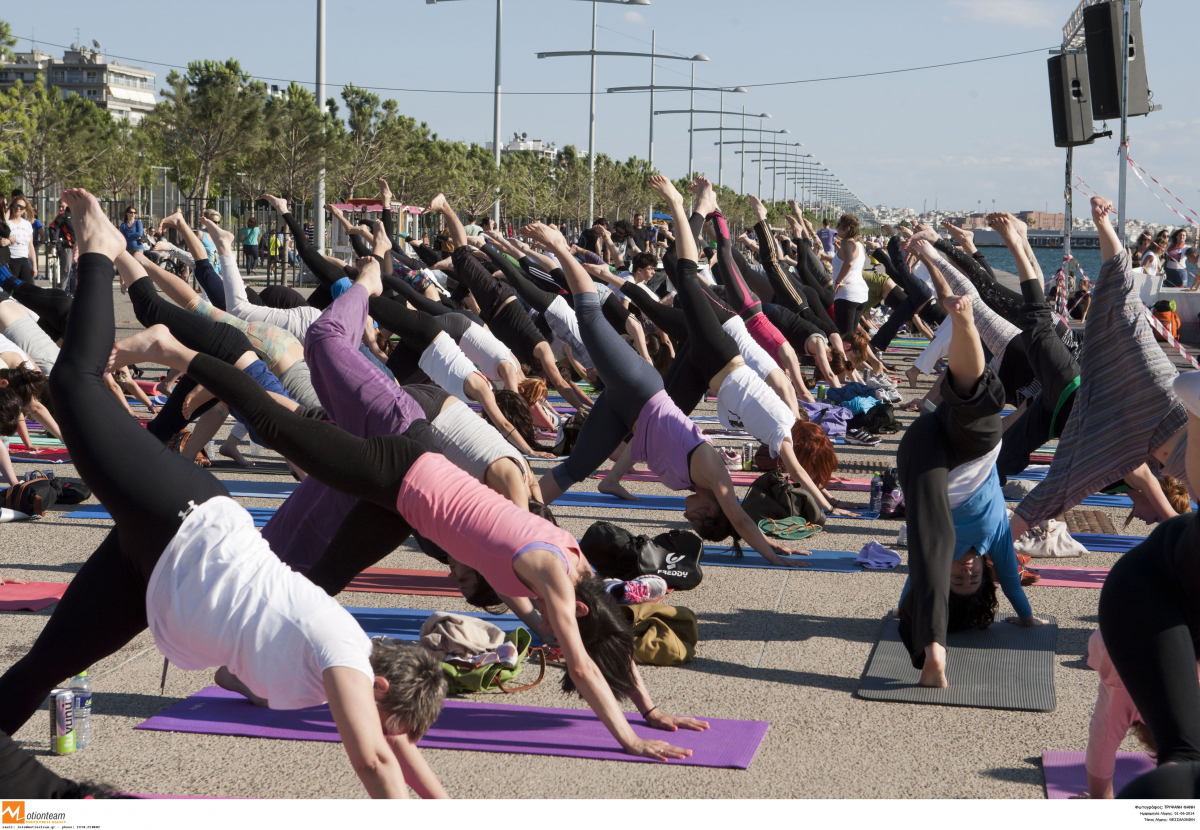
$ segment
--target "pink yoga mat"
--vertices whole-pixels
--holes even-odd
[[[55,603],[61,598],[69,583],[30,582],[22,584],[6,583],[0,586],[0,611],[11,611],[20,610],[39,611]]]
[[[542,755],[634,762],[664,763],[627,755],[592,711],[585,709],[564,709],[481,703],[469,700],[449,700],[429,733],[418,744],[423,748]],[[289,711],[278,711],[256,707],[235,693],[211,686],[138,725],[137,729],[280,739],[336,742],[340,739],[327,706]],[[694,750],[692,757],[665,763],[718,768],[748,769],[769,726],[769,722],[720,719],[707,719],[711,728],[704,732],[678,731],[670,734],[646,726],[638,714],[625,714],[640,737],[667,740],[677,746]]]
[[[1042,756],[1047,799],[1068,799],[1088,791],[1088,786],[1084,763],[1085,753],[1079,752],[1045,751]],[[1123,787],[1139,776],[1156,769],[1155,760],[1147,753],[1118,752],[1113,781],[1114,793],[1119,793]]]
[[[1040,574],[1042,578],[1032,586],[1051,587],[1084,588],[1097,589],[1101,588],[1109,572],[1108,568],[1045,567],[1033,564],[1026,566],[1026,570]]]
[[[352,591],[448,597],[461,597],[462,593],[449,573],[437,571],[384,568],[368,568],[353,580],[344,590]]]

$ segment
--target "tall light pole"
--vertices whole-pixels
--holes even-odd
[[[326,66],[325,53],[325,37],[326,5],[325,0],[317,0],[316,86],[316,95],[318,106],[322,113],[326,112],[325,98],[326,88],[325,70]],[[313,242],[319,252],[324,252],[325,232],[325,220],[324,213],[326,174],[323,158],[318,170],[314,198],[313,226],[314,232]]]
[[[588,219],[589,225],[595,216],[595,130],[596,56],[647,57],[651,58],[652,70],[656,58],[695,61],[708,61],[705,55],[697,55],[692,57],[657,55],[652,42],[652,53],[644,53],[620,51],[600,51],[596,50],[598,2],[625,5],[650,6],[650,0],[592,0],[593,10],[591,49],[586,51],[537,52],[538,59],[589,55],[591,66],[589,125],[589,204]]]
[[[1125,240],[1125,220],[1126,182],[1128,151],[1127,145],[1128,139],[1127,127],[1128,119],[1128,59],[1121,61],[1122,70],[1121,77],[1121,116],[1119,158],[1118,228],[1116,233],[1124,246]],[[1130,0],[1122,0],[1122,23],[1121,52],[1127,57],[1130,50],[1129,41]]]

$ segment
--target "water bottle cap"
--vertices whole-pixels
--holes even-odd
[[[87,675],[87,671],[83,671],[76,675],[77,678],[85,678]]]

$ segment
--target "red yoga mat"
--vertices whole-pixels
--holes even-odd
[[[39,611],[55,603],[61,598],[69,583],[30,582],[22,584],[6,583],[0,586],[0,611],[11,611],[20,610]]]
[[[449,573],[437,571],[384,568],[368,568],[358,576],[345,589],[351,591],[446,597],[461,597],[461,591]]]
[[[1030,572],[1040,574],[1041,578],[1033,586],[1079,588],[1098,589],[1102,587],[1110,569],[1106,568],[1094,568],[1048,567],[1030,565],[1025,568]]]
[[[36,448],[31,452],[20,442],[9,443],[9,452],[12,459],[31,460],[48,463],[67,463],[71,461],[68,450],[64,448]]]

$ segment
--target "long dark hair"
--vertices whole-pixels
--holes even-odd
[[[523,396],[510,390],[499,390],[494,393],[497,405],[501,412],[515,428],[518,434],[535,450],[549,452],[552,448],[542,445],[537,439],[535,428],[529,409],[529,405]]]
[[[49,392],[48,379],[42,372],[21,365],[14,368],[0,367],[0,380],[7,380],[7,388],[15,392],[21,399],[23,407],[27,407],[35,397],[43,403],[48,403],[50,398]]]
[[[969,628],[986,629],[994,622],[998,606],[995,580],[990,560],[985,559],[981,584],[975,593],[968,595],[957,594],[951,591],[949,597],[948,619],[947,630],[951,632]]]
[[[24,405],[18,393],[10,388],[0,388],[0,435],[12,435],[16,433],[18,423],[20,419]]]
[[[627,699],[636,688],[633,672],[634,647],[632,630],[613,598],[604,588],[603,580],[595,576],[588,576],[575,585],[575,598],[589,608],[587,615],[577,618],[577,624],[585,649],[605,679],[617,700]],[[569,671],[563,674],[562,689],[568,693],[577,692]]]

